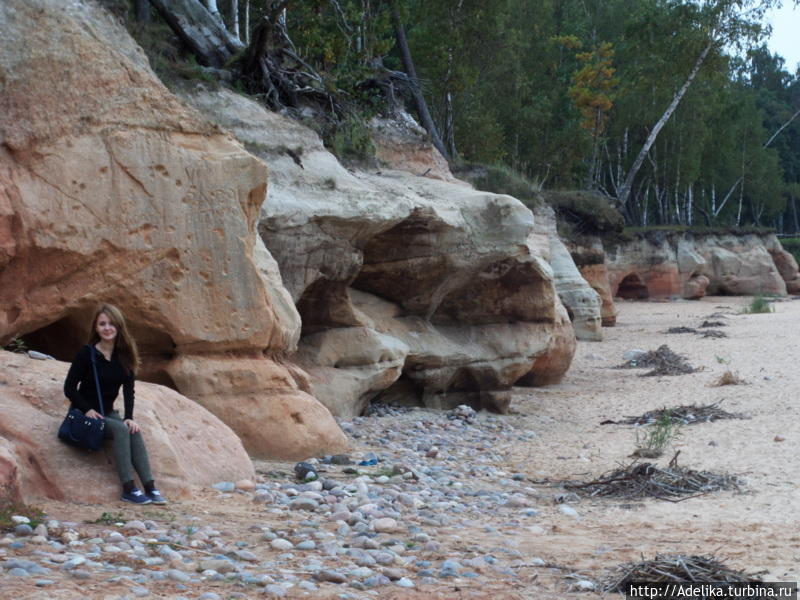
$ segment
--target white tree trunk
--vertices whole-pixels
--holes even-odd
[[[234,36],[237,40],[241,40],[239,22],[239,5],[238,0],[231,0],[231,22],[232,32]]]
[[[244,15],[245,20],[244,24],[245,32],[245,44],[249,46],[250,42],[250,0],[245,0],[245,17]]]
[[[762,146],[763,148],[767,148],[778,136],[786,127],[792,123],[794,119],[800,115],[800,110],[798,110],[783,124],[775,132]],[[743,174],[733,184],[722,201],[718,209],[713,211],[714,217],[717,217],[738,185],[744,180],[744,165],[743,163]],[[737,225],[738,223],[738,217],[737,219]]]
[[[800,110],[798,110],[783,124],[779,128],[767,141],[762,147],[767,148],[774,140],[786,127],[792,123],[792,121],[800,115]]]
[[[712,215],[713,213],[716,217],[716,191],[715,186],[712,182],[711,195],[711,201]]]
[[[222,23],[222,18],[217,5],[217,0],[205,0],[206,7],[211,14]]]
[[[678,106],[699,71],[699,70],[715,43],[713,37],[703,50],[697,60],[692,70],[684,83],[676,93],[671,102],[659,120],[653,128],[629,171],[617,197],[618,203],[623,206],[628,200],[630,195],[634,180],[647,154],[655,141],[660,131],[667,122]]]
[[[744,185],[740,186],[740,191],[739,200],[737,214],[736,223],[737,227],[740,225],[741,219],[743,199],[743,193]]]

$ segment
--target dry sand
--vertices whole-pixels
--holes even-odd
[[[526,468],[536,478],[589,480],[630,460],[627,456],[635,449],[635,426],[599,425],[604,419],[616,420],[664,407],[720,402],[724,410],[752,415],[750,420],[727,420],[685,426],[675,446],[682,467],[741,475],[747,481],[747,493],[721,492],[676,503],[661,501],[586,500],[576,505],[580,520],[553,513],[552,522],[542,533],[519,539],[521,549],[590,573],[621,562],[653,558],[656,553],[715,554],[732,567],[750,572],[765,570],[765,580],[796,581],[800,578],[800,528],[798,524],[800,460],[797,453],[800,375],[797,362],[800,355],[800,301],[788,300],[774,303],[774,314],[740,314],[750,298],[712,297],[700,301],[659,303],[621,302],[617,327],[605,329],[603,343],[580,342],[570,371],[561,385],[521,392],[514,406],[528,417],[531,429],[540,435],[529,448],[511,448],[511,470]],[[622,362],[622,353],[633,348],[653,350],[664,343],[702,370],[685,376],[640,377],[641,371],[610,369]],[[705,338],[692,334],[663,334],[670,326],[697,327],[713,313],[724,313],[726,339]],[[727,370],[737,373],[748,385],[711,386]],[[673,451],[657,462],[666,467]]]
[[[482,576],[477,582],[462,581],[414,590],[382,588],[376,597],[393,599],[452,598],[533,598],[596,597],[596,593],[572,590],[573,577],[601,578],[607,568],[663,553],[714,554],[729,567],[750,572],[763,571],[765,580],[797,581],[800,577],[800,528],[798,524],[800,461],[796,452],[800,375],[798,368],[800,300],[776,301],[774,314],[741,315],[748,298],[712,297],[697,302],[620,302],[617,327],[604,329],[604,342],[579,342],[573,365],[561,384],[545,388],[517,389],[510,422],[537,433],[535,440],[501,447],[508,460],[502,467],[509,473],[521,472],[537,483],[539,515],[523,527],[498,527],[497,533],[440,531],[436,538],[443,546],[442,557],[472,537],[485,545],[500,544],[520,550],[525,557],[542,557],[549,566],[521,566],[517,579]],[[559,491],[545,481],[589,480],[628,462],[635,447],[635,426],[599,424],[603,420],[639,415],[652,409],[719,402],[724,410],[752,415],[749,420],[728,420],[686,426],[676,445],[682,467],[736,474],[746,479],[747,492],[720,492],[681,501],[592,499],[571,503],[579,517],[563,515],[551,496]],[[194,501],[176,503],[164,509],[139,509],[139,514],[127,506],[103,507],[50,502],[42,504],[51,517],[67,521],[95,520],[103,511],[124,513],[126,518],[157,518],[190,523],[194,515],[205,521],[227,523],[232,535],[246,540],[256,535],[247,529],[254,523],[269,525],[268,518],[246,497],[218,503],[212,499],[215,493],[199,490]],[[618,370],[624,351],[635,348],[653,350],[664,343],[701,370],[690,375],[642,377],[639,369]],[[67,582],[57,591],[37,592],[24,583],[16,597],[115,598],[127,591],[121,584],[110,586],[99,581]],[[713,313],[724,313],[726,339],[702,338],[693,334],[663,334],[671,326],[697,327]],[[738,373],[747,385],[710,386],[726,369]],[[169,585],[149,586],[153,597],[175,597],[179,593]],[[347,589],[289,596],[334,599]],[[259,462],[260,469],[291,467]],[[655,462],[665,467],[674,450]],[[179,594],[195,598],[202,591],[193,589]]]

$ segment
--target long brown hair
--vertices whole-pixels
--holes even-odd
[[[91,324],[91,331],[89,337],[89,345],[95,345],[100,341],[100,337],[96,329],[98,317],[102,314],[106,314],[117,330],[117,335],[115,339],[115,350],[122,365],[126,372],[130,374],[135,374],[140,365],[140,360],[137,346],[135,341],[128,330],[126,322],[122,313],[116,306],[109,304],[100,304],[95,312]]]

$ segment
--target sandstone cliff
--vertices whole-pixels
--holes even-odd
[[[610,287],[614,295],[623,298],[696,298],[707,294],[740,295],[771,294],[786,295],[787,288],[796,289],[798,280],[797,265],[791,255],[782,249],[776,237],[771,234],[703,234],[684,232],[651,231],[636,236],[632,241],[606,249],[606,264],[609,275]]]
[[[230,92],[198,93],[190,100],[246,144],[177,99],[152,74],[142,53],[126,32],[95,3],[9,0],[0,7],[5,36],[0,61],[0,344],[20,336],[36,349],[69,361],[87,335],[85,318],[98,301],[111,301],[124,310],[143,353],[142,379],[170,386],[208,409],[230,427],[251,455],[293,459],[346,449],[346,439],[330,414],[358,414],[375,394],[411,394],[428,405],[448,406],[466,401],[504,411],[515,382],[537,385],[559,380],[568,367],[576,344],[572,327],[555,289],[547,238],[535,235],[533,215],[514,198],[479,192],[453,178],[444,162],[421,140],[410,153],[407,134],[391,121],[373,123],[380,157],[402,170],[355,173],[341,166],[311,131]],[[71,489],[57,473],[84,469],[85,457],[57,444],[54,431],[65,408],[60,386],[65,364],[28,361],[24,390],[43,414],[22,411],[46,440],[35,446],[14,416],[2,428],[2,479],[17,492],[89,500],[112,493],[115,478],[99,476],[93,489]],[[174,490],[220,476],[215,467],[193,473],[185,457],[203,452],[192,444],[209,434],[224,441],[230,434],[203,409],[171,390],[140,384],[141,416],[152,435],[159,476]],[[224,464],[237,465],[243,455],[231,441],[232,456],[210,447]],[[27,460],[41,464],[29,480],[20,465]],[[169,417],[151,423],[155,403]],[[267,204],[267,167],[252,152],[270,163],[270,195]],[[5,357],[13,375],[17,358]],[[52,465],[43,456],[59,455]]]
[[[0,54],[0,344],[16,336],[25,336],[30,346],[69,361],[87,335],[85,319],[99,300],[117,303],[127,315],[145,356],[144,378],[169,385],[206,406],[235,428],[252,455],[302,458],[315,453],[346,448],[346,439],[327,410],[302,389],[290,370],[270,358],[293,350],[300,333],[300,318],[281,281],[277,266],[255,231],[267,185],[267,167],[224,132],[174,97],[151,72],[144,55],[124,30],[93,2],[62,3],[55,0],[10,0],[0,5],[4,39]]]
[[[553,270],[555,286],[559,297],[567,310],[574,329],[576,338],[580,340],[597,341],[602,340],[602,306],[601,293],[590,285],[589,281],[579,269],[569,251],[558,235],[556,224],[556,219],[553,209],[545,204],[535,212],[537,228],[546,236],[549,249],[548,260]]]
[[[295,358],[310,373],[316,396],[337,415],[359,414],[378,393],[394,398],[411,395],[428,406],[446,406],[466,402],[503,410],[509,401],[507,391],[519,379],[536,384],[559,380],[568,367],[574,348],[574,334],[555,290],[552,270],[545,257],[550,245],[530,241],[535,221],[530,211],[512,197],[481,192],[453,179],[441,164],[431,178],[391,168],[368,171],[347,170],[329,153],[314,132],[231,92],[199,89],[187,95],[187,100],[233,134],[271,167],[269,200],[263,207],[258,231],[280,266],[284,282],[302,315],[303,329]],[[417,171],[417,162],[406,160],[394,136],[391,153],[382,154],[393,166]]]
[[[32,360],[25,355],[0,351],[0,487],[0,496],[39,497],[88,502],[107,502],[119,499],[120,489],[109,445],[95,453],[75,449],[59,441],[55,434],[66,413],[68,403],[61,392],[68,365],[62,362]],[[212,414],[185,397],[163,386],[138,383],[135,419],[142,426],[156,479],[160,487],[172,498],[186,497],[192,485],[210,485],[222,480],[252,479],[255,475],[252,463],[236,433]]]

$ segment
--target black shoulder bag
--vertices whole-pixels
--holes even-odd
[[[105,419],[93,419],[88,417],[77,408],[71,407],[68,412],[58,431],[58,437],[66,443],[76,447],[94,451],[100,448],[104,439]],[[103,400],[98,377],[96,363],[96,349],[90,345],[90,352],[92,365],[101,415],[104,415]]]

